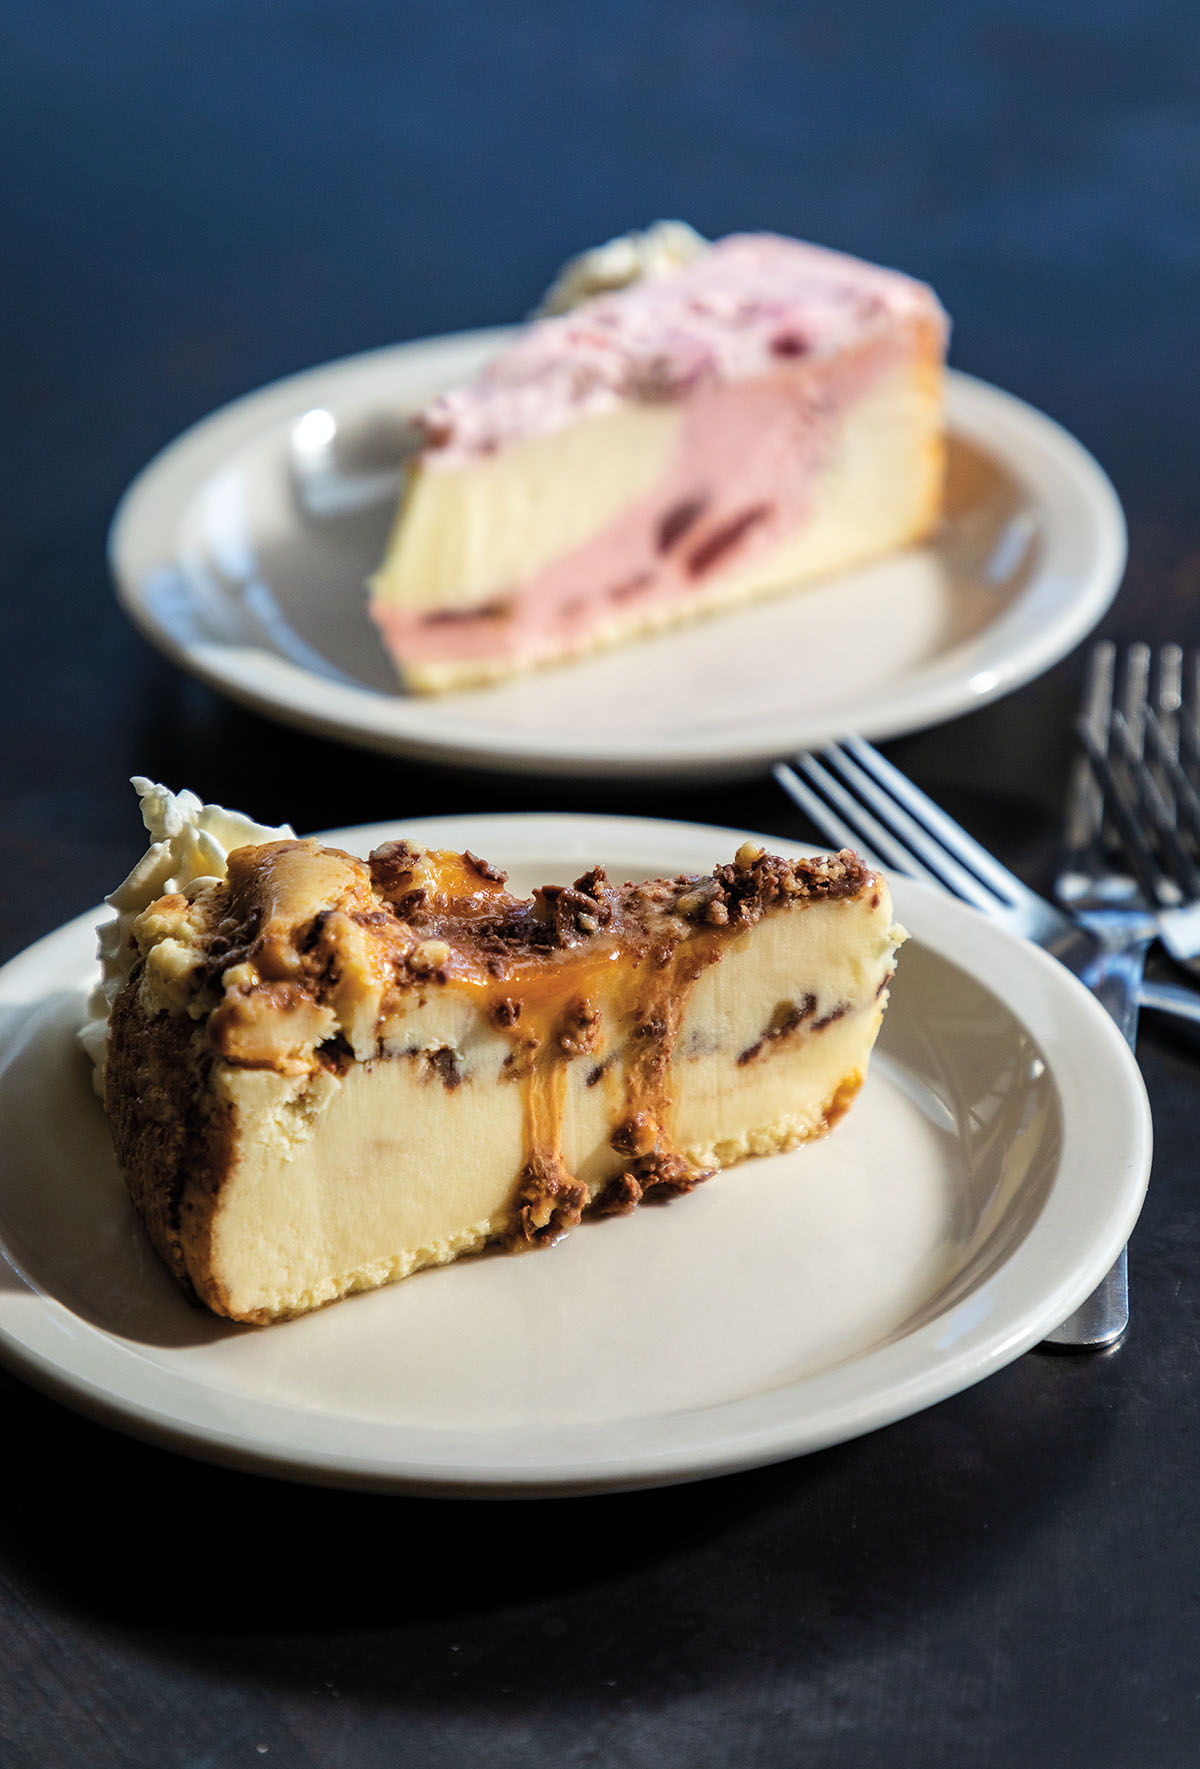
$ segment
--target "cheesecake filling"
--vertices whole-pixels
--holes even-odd
[[[931,291],[909,278],[798,242],[767,236],[732,236],[673,270],[534,324],[473,381],[434,400],[420,419],[427,445],[412,470],[385,559],[371,584],[370,610],[386,646],[418,688],[477,679],[675,620],[922,537],[936,521],[941,486],[940,371],[946,340],[946,318]],[[839,507],[844,487],[865,464],[882,491],[879,511]]]
[[[219,1313],[253,1323],[277,1319],[500,1241],[513,1248],[551,1244],[589,1212],[611,1215],[689,1190],[722,1164],[818,1136],[841,1115],[861,1083],[886,999],[898,939],[885,884],[851,854],[790,862],[748,845],[711,875],[614,886],[599,868],[522,900],[506,892],[504,875],[480,858],[386,843],[367,860],[293,838],[231,851],[225,878],[157,899],[132,921],[131,973],[114,1006],[105,1097],[119,1160],[151,1238],[182,1285]]]
[[[592,458],[611,447],[633,471],[648,456],[643,480],[593,532],[524,573],[473,584],[469,573],[448,573],[442,582],[476,597],[427,607],[401,598],[404,582],[381,575],[370,611],[389,649],[409,664],[494,658],[529,659],[575,650],[583,639],[702,605],[715,582],[726,585],[739,568],[759,574],[777,558],[773,581],[785,585],[794,566],[786,545],[812,515],[815,489],[846,453],[846,415],[859,404],[866,428],[878,427],[869,396],[882,385],[884,410],[893,424],[897,398],[906,398],[899,374],[910,358],[893,338],[844,356],[833,366],[795,364],[751,381],[705,385],[685,403],[667,404],[623,423],[606,414],[591,418],[574,436]],[[522,534],[519,487],[538,482],[536,455],[549,453],[545,438],[516,445],[492,467],[501,501],[518,514],[512,532]],[[571,513],[584,518],[610,504],[583,477]],[[462,538],[479,519],[477,508],[456,510],[448,525]],[[918,458],[914,465],[929,476],[929,522],[933,521],[937,461]],[[457,487],[432,483],[425,495],[450,510]],[[653,427],[655,448],[628,446],[634,428]],[[868,549],[890,544],[899,532],[877,540],[869,518],[861,530]],[[431,470],[432,480],[452,480],[452,469]],[[486,550],[493,564],[504,543]],[[585,432],[618,431],[610,439]]]

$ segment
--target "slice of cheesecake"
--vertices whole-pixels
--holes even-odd
[[[882,1015],[899,939],[885,882],[852,854],[791,861],[748,843],[710,875],[614,885],[599,868],[521,899],[506,891],[504,874],[477,856],[388,843],[363,860],[308,840],[283,839],[234,848],[222,878],[206,876],[151,901],[130,922],[129,974],[112,1007],[104,1097],[120,1166],[156,1249],[184,1287],[215,1311],[239,1321],[267,1323],[500,1242],[516,1249],[553,1242],[588,1212],[615,1213],[690,1189],[717,1168],[822,1135],[847,1109],[862,1083]]]
[[[575,273],[563,282],[568,296],[597,284],[603,289],[567,312],[537,319],[473,381],[434,400],[417,422],[425,444],[412,463],[385,558],[371,583],[371,613],[407,687],[428,693],[482,683],[842,570],[929,535],[940,515],[943,458],[942,413],[946,318],[932,291],[909,277],[773,234],[730,237],[680,262],[668,254],[629,254],[636,280],[616,290]]]

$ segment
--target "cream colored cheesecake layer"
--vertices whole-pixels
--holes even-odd
[[[939,373],[930,360],[898,364],[885,372],[844,411],[821,464],[809,479],[797,484],[797,507],[782,535],[732,553],[719,569],[684,583],[667,576],[662,592],[625,600],[598,600],[587,619],[531,584],[523,615],[519,607],[511,641],[496,628],[494,653],[465,655],[461,649],[469,634],[454,622],[440,623],[416,640],[406,635],[396,641],[406,682],[420,692],[446,692],[503,678],[518,668],[578,655],[816,581],[925,539],[939,520],[944,466]],[[489,474],[486,523],[493,523],[494,549],[520,546],[545,559],[556,551],[538,530],[560,503],[596,522],[587,487],[593,475],[607,484],[608,466],[590,468],[551,489],[524,482],[521,461],[500,457],[484,466],[441,475],[439,519],[446,533],[469,532],[478,558],[494,557],[476,501],[476,474]],[[485,602],[510,587],[513,579],[498,572],[455,602]],[[569,433],[604,455],[602,420],[592,420]],[[378,594],[395,595],[391,558],[374,585]],[[418,576],[414,553],[407,552],[406,594],[414,594]],[[508,526],[504,499],[522,511],[522,521]],[[386,638],[389,611],[376,608],[376,617]],[[630,582],[628,562],[611,576]],[[544,439],[561,448],[567,436]]]
[[[697,610],[708,612],[864,562],[926,537],[939,517],[945,454],[940,432],[940,405],[925,373],[901,367],[885,377],[848,411],[825,463],[813,481],[808,510],[791,535],[776,546],[741,565],[735,563],[697,597]]]
[[[588,418],[560,432],[531,438],[460,471],[415,463],[398,512],[385,559],[370,584],[374,595],[390,604],[452,609],[480,604],[539,572],[549,561],[588,540],[663,476],[677,445],[682,415],[677,404],[630,404]]]
[[[388,1056],[310,1078],[219,1064],[212,1083],[216,1101],[233,1110],[233,1154],[214,1212],[184,1249],[189,1276],[209,1306],[244,1320],[278,1319],[477,1249],[509,1230],[515,1194],[531,1150],[554,1157],[595,1196],[630,1162],[611,1142],[636,1096],[637,995],[625,981],[619,990],[596,991],[600,1034],[588,1050],[564,1062],[561,1051],[542,1051],[526,1074],[512,1074],[512,1040],[481,1020],[467,991],[433,990],[387,1029]],[[895,940],[886,893],[870,898],[793,905],[734,938],[687,995],[666,1079],[663,1141],[688,1160],[706,1168],[782,1148],[822,1133],[847,1105],[864,1077],[886,996]]]
[[[502,1231],[522,1161],[523,1113],[519,1088],[497,1089],[481,1075],[451,1092],[414,1062],[396,1058],[352,1067],[344,1076],[302,1087],[270,1071],[225,1071],[217,1081],[218,1092],[236,1108],[235,1157],[222,1187],[207,1246],[198,1246],[188,1268],[202,1300],[234,1318],[259,1321],[298,1313],[356,1290],[373,1288],[480,1247]]]
[[[681,1151],[699,1166],[723,1166],[746,1155],[788,1146],[824,1132],[839,1089],[847,1088],[849,1101],[862,1083],[885,1004],[897,939],[889,901],[864,899],[809,906],[800,912],[768,917],[728,948],[721,962],[702,973],[691,995],[676,1050],[673,1074],[675,1109],[666,1130]]]

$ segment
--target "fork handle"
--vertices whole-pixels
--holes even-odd
[[[1184,1020],[1200,1023],[1200,993],[1188,985],[1153,979],[1145,979],[1141,985],[1141,1008],[1156,1010]]]
[[[1045,1336],[1043,1343],[1068,1349],[1103,1349],[1116,1343],[1128,1325],[1129,1305],[1127,1248],[1123,1247],[1116,1262],[1096,1289],[1061,1326]]]
[[[1135,1049],[1139,1005],[1200,1021],[1200,996],[1185,987],[1141,978],[1144,948],[1122,956],[1133,961],[1126,965],[1119,956],[1093,990],[1121,1030],[1131,1049]],[[1084,1303],[1042,1342],[1051,1346],[1074,1350],[1101,1349],[1114,1345],[1124,1333],[1129,1321],[1128,1252],[1124,1246],[1113,1267]]]
[[[1084,979],[1097,999],[1114,1021],[1131,1051],[1135,1051],[1145,962],[1149,945],[1149,941],[1121,951],[1106,954],[1095,968],[1095,974],[1089,972]]]
[[[1129,1320],[1129,1302],[1127,1249],[1123,1247],[1118,1259],[1094,1291],[1061,1325],[1045,1336],[1045,1344],[1066,1349],[1100,1350],[1117,1343],[1125,1331]],[[1114,1021],[1131,1050],[1135,1050],[1143,973],[1148,941],[1123,951],[1106,954],[1094,972],[1083,979]]]

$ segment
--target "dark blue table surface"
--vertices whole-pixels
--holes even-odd
[[[935,283],[954,319],[953,361],[1046,409],[1093,449],[1113,477],[1130,521],[1130,569],[1103,632],[1199,645],[1200,14],[1181,0],[764,3],[369,4],[369,0],[8,1],[0,21],[0,571],[3,575],[0,959],[97,901],[130,863],[128,776],[137,771],[308,829],[446,809],[606,809],[809,833],[766,778],[741,785],[542,782],[404,765],[276,727],[183,678],[124,623],[105,575],[105,528],[122,487],[156,449],[222,402],[287,372],[377,344],[519,317],[570,251],[667,214],[708,232],[776,228],[907,268]],[[840,1769],[1164,1769],[1200,1759],[1200,1194],[1196,1171],[1200,1046],[1148,1017],[1139,1047],[1157,1127],[1151,1195],[1132,1246],[1135,1325],[1117,1352],[1097,1359],[1030,1354],[974,1390],[862,1441],[757,1473],[657,1493],[514,1505],[445,1503],[319,1491],[205,1466],[124,1438],[0,1374],[5,1423],[0,1540],[0,1764],[5,1769],[572,1765]],[[995,706],[888,745],[889,752],[1036,885],[1049,885],[1083,651]]]

